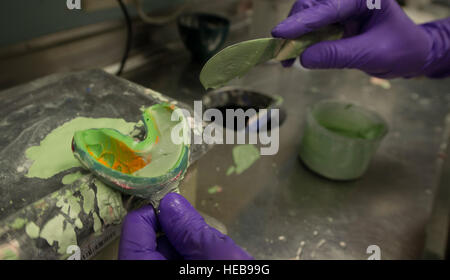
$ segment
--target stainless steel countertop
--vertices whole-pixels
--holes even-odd
[[[413,79],[409,80],[399,79],[391,81],[391,88],[387,90],[370,83],[370,77],[360,72],[352,70],[330,70],[310,71],[297,67],[286,69],[277,64],[269,63],[257,67],[241,80],[231,83],[268,94],[275,94],[283,97],[287,118],[280,128],[280,150],[275,156],[263,156],[250,168],[240,175],[226,175],[226,170],[232,163],[232,145],[217,145],[189,169],[180,191],[200,210],[224,223],[231,237],[257,259],[368,259],[366,250],[369,245],[379,245],[382,259],[413,259],[421,257],[424,244],[425,228],[432,206],[433,197],[441,174],[442,154],[445,144],[444,134],[447,128],[445,120],[450,111],[450,80]],[[337,182],[325,179],[309,171],[298,158],[299,145],[307,106],[328,98],[349,101],[377,111],[389,123],[390,131],[382,143],[367,172],[361,179],[347,182]],[[166,57],[149,66],[127,74],[126,78],[158,91],[193,106],[193,100],[200,100],[205,91],[197,80],[201,65],[190,62],[188,53],[182,49],[168,53]],[[208,189],[215,185],[222,186],[223,192],[209,195]]]

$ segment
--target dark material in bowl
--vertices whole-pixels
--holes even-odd
[[[177,22],[179,33],[186,47],[191,53],[194,59],[201,62],[204,62],[217,52],[222,46],[228,34],[230,22],[227,19],[216,15],[199,13],[192,13],[190,14],[183,14],[178,17]]]
[[[259,114],[260,110],[263,109],[279,109],[278,122],[278,126],[282,125],[286,118],[286,113],[282,106],[282,101],[276,99],[276,97],[264,94],[259,92],[230,86],[206,93],[202,100],[205,107],[205,110],[214,108],[220,110],[223,116],[226,116],[226,110],[231,109],[235,110],[240,109],[246,111],[249,109],[255,109],[258,114],[257,118],[252,120],[248,117],[245,118],[245,128],[253,132],[259,132],[262,127],[269,131],[276,125],[272,123],[272,116],[270,113],[266,116]],[[233,129],[238,130],[243,129],[238,127],[237,118],[235,118]],[[227,129],[227,124],[225,121],[222,125]]]

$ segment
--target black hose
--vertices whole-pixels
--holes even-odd
[[[132,22],[127,9],[122,0],[117,0],[124,16],[126,22],[127,30],[127,39],[125,51],[124,51],[119,70],[117,71],[116,75],[119,76],[121,75],[126,63],[130,51],[132,46]]]

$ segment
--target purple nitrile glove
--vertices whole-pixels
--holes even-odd
[[[157,216],[152,206],[146,206],[129,213],[124,220],[119,250],[119,259],[136,259],[159,260],[169,259],[204,260],[216,260],[221,259],[248,260],[253,258],[233,242],[231,238],[221,233],[207,224],[201,216],[184,197],[175,193],[169,193],[161,200]],[[166,234],[158,238],[156,232],[162,231]]]
[[[381,0],[381,9],[368,9],[366,0],[297,0],[293,6],[288,18],[275,27],[272,31],[272,36],[290,39],[294,39],[304,34],[333,23],[341,23],[344,28],[344,36],[341,40],[320,42],[309,47],[302,54],[300,60],[303,66],[310,69],[343,68],[350,68],[359,69],[373,76],[381,78],[410,77],[424,75],[431,77],[444,77],[450,75],[450,18],[421,25],[413,23],[394,0]],[[283,61],[284,66],[292,66],[293,60]]]

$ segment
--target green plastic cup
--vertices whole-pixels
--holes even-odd
[[[381,141],[388,132],[388,125],[378,114],[374,112],[353,104],[335,101],[326,100],[318,103],[308,109],[305,128],[300,147],[300,156],[303,162],[313,171],[327,178],[337,180],[349,180],[358,178],[364,174],[368,167],[371,159],[373,155],[376,151]]]

